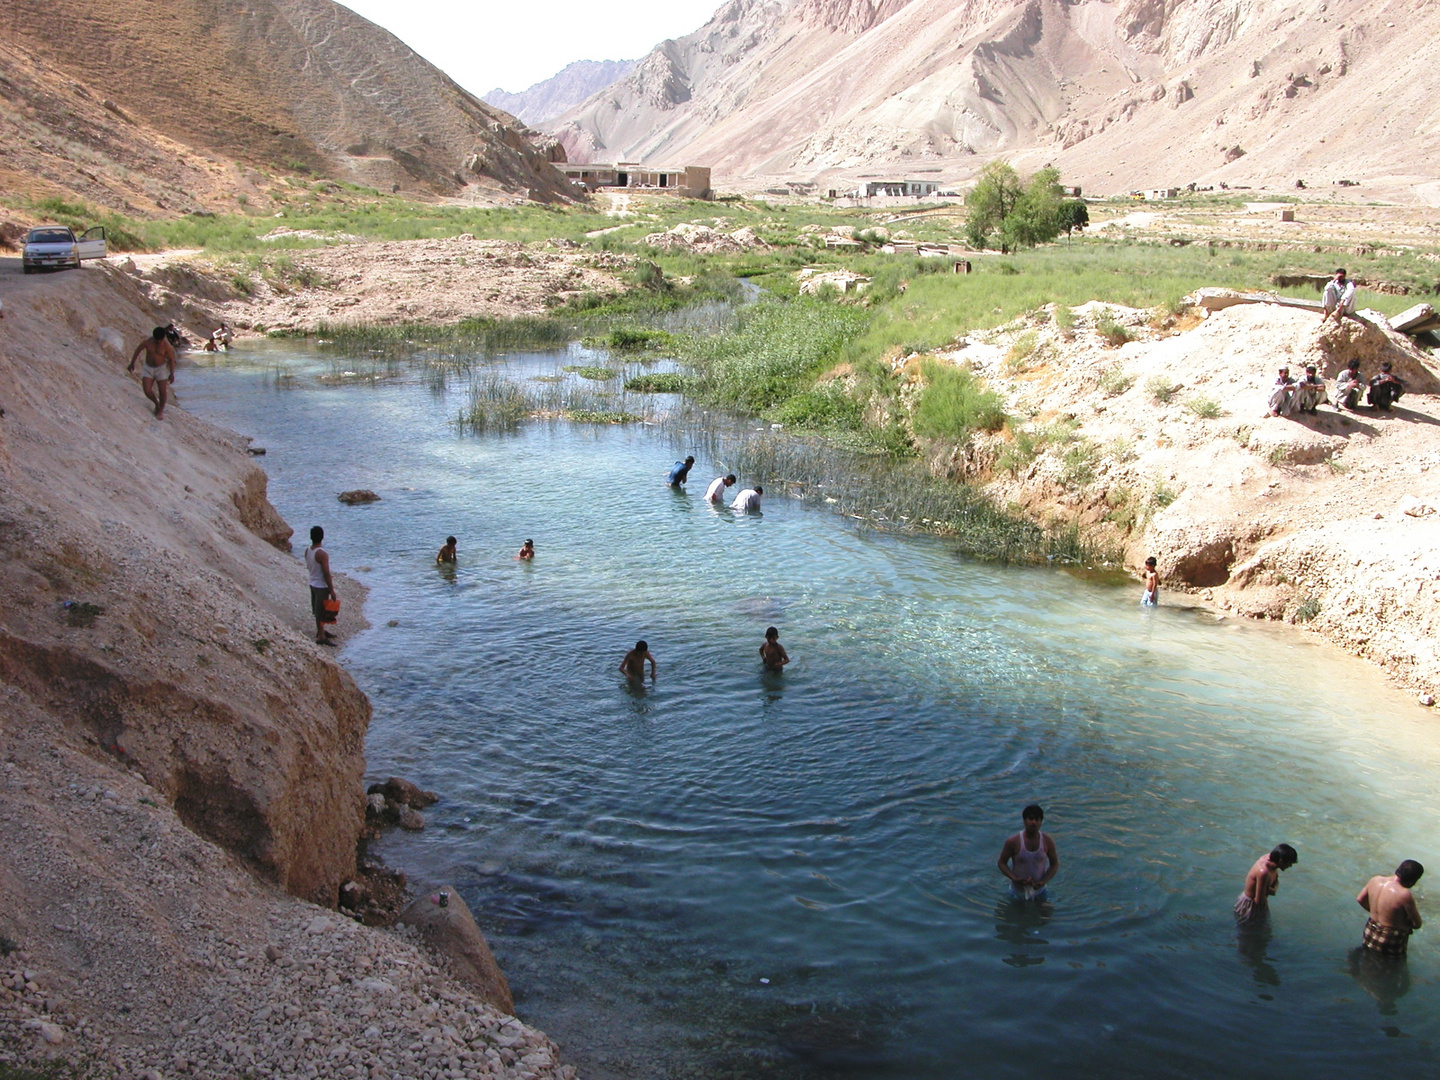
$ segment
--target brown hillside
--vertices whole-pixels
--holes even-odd
[[[258,0],[242,5],[220,0],[5,0],[5,43],[0,46],[0,120],[8,135],[0,169],[15,179],[12,189],[73,192],[114,207],[145,211],[201,208],[245,188],[247,170],[306,173],[413,194],[526,193],[544,201],[569,198],[564,181],[519,134],[511,118],[467,93],[387,32],[329,0]]]
[[[1440,36],[1440,8],[1394,0],[1366,0],[1342,6],[1326,0],[857,0],[730,0],[696,33],[657,46],[631,74],[552,123],[572,157],[691,161],[711,165],[720,182],[761,185],[774,179],[842,181],[867,175],[922,174],[954,183],[996,155],[1019,156],[1028,164],[1056,163],[1068,177],[1099,193],[1188,184],[1318,185],[1351,178],[1431,202],[1440,196],[1440,102],[1422,43]]]

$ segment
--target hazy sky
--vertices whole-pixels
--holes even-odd
[[[497,87],[514,93],[552,75],[574,60],[611,60],[640,58],[662,40],[685,35],[702,26],[723,0],[623,0],[619,3],[578,0],[521,0],[509,3],[485,0],[342,0],[345,6],[390,31],[477,96]]]

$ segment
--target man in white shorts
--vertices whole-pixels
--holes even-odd
[[[174,377],[175,352],[167,337],[166,327],[155,327],[150,338],[143,340],[133,353],[127,371],[132,373],[143,352],[145,358],[141,367],[142,387],[146,397],[155,404],[155,417],[162,420],[167,398],[167,387]]]

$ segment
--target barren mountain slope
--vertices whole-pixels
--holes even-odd
[[[533,125],[559,115],[619,80],[635,68],[636,60],[604,61],[581,60],[571,63],[555,75],[537,83],[518,93],[509,93],[498,87],[484,95],[485,102],[512,114],[526,124]]]
[[[108,205],[146,210],[203,207],[213,188],[232,194],[239,181],[234,164],[261,170],[307,171],[369,186],[425,193],[457,193],[469,184],[531,191],[539,198],[568,198],[565,182],[508,123],[508,117],[470,95],[394,37],[330,0],[258,0],[242,5],[220,0],[5,0],[5,43],[0,48],[0,114],[7,149],[0,166],[22,189],[76,192]]]
[[[631,75],[556,121],[553,128],[574,156],[688,160],[711,165],[724,182],[925,171],[959,180],[996,154],[1023,155],[1032,164],[1055,161],[1069,177],[1099,191],[1200,182],[1269,183],[1379,176],[1402,188],[1433,182],[1440,153],[1440,103],[1416,42],[1433,40],[1440,29],[1440,7],[1370,0],[1332,11],[1329,0],[1078,0],[889,0],[731,0],[696,34],[658,46]]]

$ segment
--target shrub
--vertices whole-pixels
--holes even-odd
[[[1126,374],[1121,365],[1117,364],[1105,369],[1101,374],[1099,380],[1099,387],[1108,398],[1118,396],[1128,390],[1134,384],[1134,377]]]
[[[768,414],[776,421],[788,426],[803,428],[835,428],[845,430],[858,430],[862,425],[863,413],[861,404],[845,391],[844,387],[832,381],[791,397]]]
[[[922,374],[926,383],[916,403],[913,419],[914,429],[920,436],[964,442],[976,431],[998,431],[1007,420],[1000,395],[985,388],[981,380],[967,367],[955,367],[932,360],[922,362]]]
[[[1062,302],[1054,305],[1053,320],[1057,328],[1067,334],[1072,331],[1075,325],[1075,317],[1070,307]]]
[[[1180,388],[1165,376],[1156,375],[1148,379],[1145,385],[1146,391],[1157,404],[1169,404]]]
[[[1093,482],[1096,476],[1096,463],[1100,454],[1099,447],[1085,439],[1079,439],[1066,449],[1062,459],[1061,481],[1066,488],[1081,487]]]
[[[1033,462],[1039,453],[1039,441],[1034,433],[1024,429],[1013,430],[1011,440],[1002,446],[997,456],[996,467],[1000,470],[1015,476]]]
[[[1297,606],[1294,611],[1293,618],[1295,622],[1308,622],[1314,619],[1321,612],[1321,604],[1318,598],[1311,596],[1306,596]]]
[[[1134,339],[1128,328],[1116,321],[1111,313],[1107,312],[1097,320],[1096,329],[1100,337],[1111,347],[1117,347]]]
[[[626,380],[623,388],[627,391],[650,393],[683,393],[687,390],[688,381],[685,375],[679,372],[664,372],[637,375]]]
[[[1154,489],[1150,500],[1154,506],[1161,508],[1169,507],[1179,495],[1165,484],[1159,484]]]
[[[1013,371],[1019,371],[1023,369],[1028,359],[1034,354],[1037,343],[1037,334],[1033,331],[1026,331],[1017,337],[1011,345],[1005,357],[1006,365]]]
[[[1222,415],[1222,410],[1218,402],[1207,397],[1197,396],[1186,402],[1186,407],[1197,417],[1205,419],[1216,419]]]

